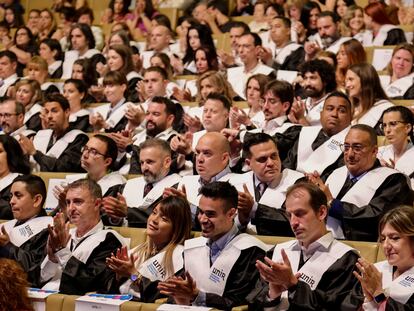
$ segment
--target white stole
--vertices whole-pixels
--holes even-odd
[[[372,45],[375,46],[383,46],[384,44],[384,42],[387,38],[389,30],[398,29],[398,27],[390,24],[386,24],[381,26],[377,35],[374,39],[373,37]]]
[[[389,265],[388,261],[384,261],[377,263],[375,265],[382,274],[382,283],[383,287],[392,299],[402,304],[406,303],[414,293],[414,267],[412,267],[393,280],[393,266]]]
[[[228,278],[234,265],[238,259],[242,250],[252,247],[258,247],[267,252],[268,248],[263,242],[248,234],[240,234],[227,244],[213,264],[210,267],[210,248],[206,245],[208,238],[200,237],[185,241],[184,250],[184,258],[186,271],[192,276],[196,283],[198,288],[202,291],[219,295],[223,295]]]
[[[298,149],[297,170],[301,172],[308,173],[316,171],[320,174],[330,165],[332,164],[341,156],[342,152],[340,146],[344,141],[345,137],[351,127],[349,126],[337,134],[332,136],[315,150],[311,151],[312,150],[311,146],[316,137],[311,141],[307,141],[306,144],[309,149],[305,150],[299,145]],[[304,127],[302,130],[300,135],[305,131],[303,139],[300,142],[306,141],[306,133],[307,129],[315,131],[318,129],[312,129],[312,127]]]
[[[181,178],[178,174],[173,174],[165,177],[154,185],[150,192],[144,197],[144,188],[146,183],[143,177],[139,177],[132,179],[128,180],[123,191],[123,195],[126,200],[127,206],[131,208],[136,208],[145,209],[161,197],[165,188],[171,187],[176,184],[180,182]]]
[[[143,262],[138,269],[138,272],[143,276],[150,280],[151,282],[160,281],[165,281],[173,275],[168,274],[167,270],[164,265],[164,257],[167,251],[163,251],[159,253]],[[174,250],[172,255],[173,273],[175,274],[184,267],[184,261],[183,256],[184,246],[180,245],[177,245]]]
[[[388,97],[393,98],[398,97],[402,97],[411,86],[413,85],[414,81],[414,72],[393,82],[388,85],[384,89]]]
[[[42,106],[36,103],[25,113],[24,118],[24,124],[34,115],[41,112],[42,108]]]
[[[0,191],[2,191],[13,183],[13,181],[16,177],[20,175],[19,173],[10,173],[4,177],[0,179]]]
[[[69,118],[69,122],[74,122],[76,121],[78,117],[82,117],[90,114],[90,111],[86,109],[80,109],[80,110],[72,114],[70,114]]]
[[[54,145],[47,151],[47,147],[50,140],[52,138],[53,130],[49,129],[44,130],[40,130],[34,137],[33,143],[36,149],[47,155],[52,157],[59,158],[62,153],[64,152],[68,145],[74,141],[78,135],[83,134],[83,132],[75,129],[68,132],[62,137],[56,141]]]
[[[390,107],[394,106],[394,104],[393,104],[387,100],[380,100],[373,105],[359,120],[353,120],[352,124],[364,124],[368,125],[372,127],[375,127],[382,115],[383,111]]]
[[[356,251],[348,245],[335,240],[332,241],[328,251],[315,250],[315,252],[300,269],[298,269],[299,265],[301,251],[297,240],[294,240],[276,245],[273,254],[272,260],[276,262],[283,262],[283,259],[281,255],[281,250],[284,249],[288,257],[291,264],[293,274],[300,272],[301,274],[299,279],[309,285],[311,290],[315,290],[324,274],[334,263],[348,252],[351,251]]]
[[[276,56],[275,60],[277,63],[282,65],[286,59],[291,53],[295,51],[301,47],[302,46],[296,43],[289,43],[288,45],[280,49],[277,49],[276,47]]]
[[[390,175],[397,173],[397,171],[393,169],[385,167],[379,167],[369,171],[359,180],[351,188],[340,200],[344,202],[353,204],[359,207],[362,207],[366,205],[370,202],[378,188],[385,180]],[[342,166],[331,173],[326,182],[327,186],[328,185],[332,195],[335,198],[343,187],[348,175],[348,170],[346,166]],[[327,226],[331,232],[332,231],[335,237],[335,238],[345,239],[341,224],[338,220],[328,215]]]
[[[17,220],[15,219],[9,221],[4,224],[4,227],[9,236],[11,243],[16,246],[19,247],[27,241],[48,227],[48,225],[53,225],[53,218],[49,216],[45,216],[43,217],[38,217],[31,219],[27,221],[22,224],[15,227]]]

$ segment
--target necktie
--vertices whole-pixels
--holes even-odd
[[[220,249],[216,243],[212,243],[210,247],[210,259],[211,265],[214,263],[219,254],[220,250]]]
[[[257,203],[261,198],[267,187],[267,184],[262,182],[257,185],[256,198]]]
[[[350,178],[350,176],[348,176],[342,188],[336,197],[336,199],[341,200],[344,195],[348,192],[357,181],[357,178]]]
[[[144,197],[147,196],[148,193],[152,190],[153,186],[153,184],[151,183],[147,183],[144,188]]]

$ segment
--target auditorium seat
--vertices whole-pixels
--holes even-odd
[[[370,262],[376,262],[378,251],[378,244],[373,242],[350,241],[349,241],[342,241],[346,244],[354,248],[359,251],[361,257],[365,258],[366,259]]]
[[[140,244],[144,243],[146,240],[146,229],[142,228],[119,227],[117,227],[113,226],[115,227],[111,227],[112,229],[116,231],[124,237],[128,239],[130,239],[130,248],[133,248]]]
[[[46,300],[46,309],[47,311],[52,310],[50,311],[59,310],[57,311],[62,310],[65,297],[66,297],[66,295],[60,294],[54,294],[49,296],[48,296]]]

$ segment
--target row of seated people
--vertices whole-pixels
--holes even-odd
[[[98,184],[90,179],[80,179],[68,185],[65,197],[66,207],[54,217],[46,216],[42,207],[46,194],[45,184],[39,176],[23,175],[16,178],[12,186],[11,202],[13,206],[14,219],[2,225],[0,239],[0,256],[13,259],[22,265],[32,285],[72,295],[83,295],[89,292],[120,293],[131,294],[139,301],[150,302],[165,296],[169,302],[184,305],[205,306],[225,310],[240,305],[246,305],[255,310],[269,309],[276,310],[380,310],[386,308],[392,310],[411,309],[413,302],[413,275],[412,238],[414,206],[399,206],[388,211],[378,224],[380,240],[386,260],[374,264],[359,255],[356,249],[335,239],[327,225],[330,209],[325,193],[316,185],[310,182],[299,182],[288,188],[286,194],[286,212],[290,226],[296,238],[270,247],[252,235],[240,232],[235,221],[240,196],[236,188],[227,182],[219,181],[204,185],[200,190],[200,204],[196,215],[201,227],[201,236],[191,239],[192,211],[189,202],[181,195],[169,193],[159,201],[148,218],[146,229],[147,240],[129,251],[125,239],[112,229],[104,228],[101,218],[102,193]]]
[[[385,152],[387,147],[381,149],[383,166],[378,158],[377,137],[373,128],[363,124],[350,125],[352,111],[350,102],[343,93],[331,93],[325,102],[321,115],[322,126],[298,126],[284,122],[283,126],[291,135],[276,133],[277,143],[267,134],[254,130],[234,133],[230,130],[224,130],[224,135],[215,131],[201,131],[193,150],[178,134],[171,139],[171,146],[176,145],[177,152],[173,153],[165,138],[170,133],[174,115],[170,112],[176,105],[163,98],[158,98],[148,106],[155,116],[147,114],[147,128],[143,133],[154,133],[155,127],[160,134],[151,140],[152,135],[144,135],[142,145],[135,146],[130,165],[136,163],[143,175],[127,181],[116,171],[111,171],[119,158],[116,144],[111,138],[100,134],[90,138],[76,130],[68,131],[63,138],[54,143],[51,129],[38,132],[33,142],[24,136],[20,138],[20,143],[10,136],[1,134],[4,162],[1,219],[11,218],[11,208],[8,201],[12,181],[20,173],[28,173],[30,169],[27,159],[28,154],[33,164],[45,167],[77,165],[85,169],[89,177],[99,183],[105,196],[103,218],[106,224],[144,227],[153,207],[166,188],[175,193],[185,194],[192,205],[193,216],[196,214],[199,199],[198,190],[201,186],[216,180],[228,180],[237,187],[242,199],[239,205],[238,225],[242,228],[266,235],[292,235],[284,214],[285,189],[300,179],[306,178],[319,186],[326,194],[332,207],[330,215],[337,220],[329,224],[336,228],[336,236],[352,240],[376,241],[377,235],[375,228],[379,218],[388,209],[399,204],[412,204],[411,182],[408,177],[413,168],[409,160],[413,149],[407,140],[412,134],[412,112],[403,106],[390,107],[384,115],[382,126],[396,145],[403,143],[403,155],[394,163]],[[58,101],[45,103],[58,118],[51,123],[58,129],[68,125],[67,116]],[[274,81],[268,86],[273,88],[267,94],[282,93],[284,87],[290,87],[286,82]],[[210,95],[206,105],[225,106],[225,97]],[[46,154],[35,148],[36,141],[42,142],[44,148],[50,148]],[[278,103],[274,95],[267,102],[288,107],[290,102]],[[56,187],[54,195],[58,198],[65,193],[63,187]],[[207,124],[211,125],[220,120],[209,115]],[[68,144],[68,138],[74,131],[76,139]],[[47,209],[55,209],[60,200],[55,200],[55,206],[46,206]],[[280,221],[280,226],[272,226],[275,220]]]

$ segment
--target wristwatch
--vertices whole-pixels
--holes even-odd
[[[374,297],[374,301],[378,304],[382,302],[387,299],[386,295],[383,293],[382,293],[378,294],[378,295]]]

